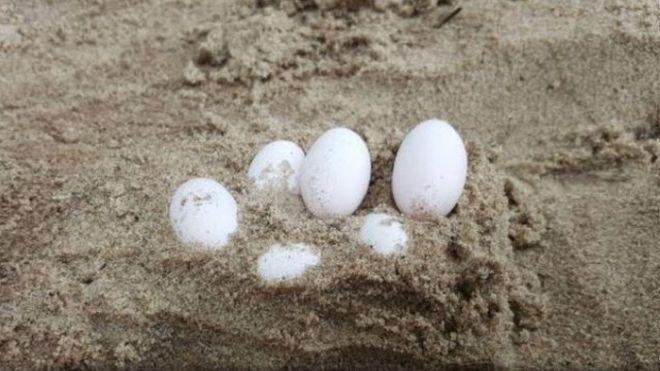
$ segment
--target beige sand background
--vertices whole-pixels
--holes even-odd
[[[660,366],[660,76],[660,3],[656,0],[539,1],[471,0],[454,1],[396,0],[165,1],[108,0],[21,1],[1,0],[0,5],[0,369],[61,367],[84,368],[355,368],[403,369],[439,367],[632,368],[653,369]],[[447,218],[429,224],[403,219],[410,238],[408,254],[395,260],[377,257],[355,239],[362,217],[372,209],[396,213],[388,185],[394,157],[404,134],[420,121],[434,116],[451,121],[467,140],[471,160],[467,188],[456,210]],[[372,184],[363,206],[347,220],[324,222],[313,219],[296,197],[256,192],[244,179],[249,162],[259,146],[275,139],[290,139],[307,148],[321,132],[340,123],[363,135],[373,158]],[[167,224],[167,199],[177,185],[193,176],[210,176],[225,184],[240,204],[241,229],[227,248],[219,252],[193,251],[177,244]],[[257,256],[274,242],[305,242],[318,247],[323,263],[289,286],[271,287],[260,282],[254,269]],[[463,11],[441,27],[435,26],[458,6]]]

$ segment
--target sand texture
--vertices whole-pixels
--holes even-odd
[[[459,368],[618,368],[657,369],[660,365],[660,3],[656,0],[524,0],[234,0],[110,0],[0,1],[0,369],[90,368],[165,369],[435,369],[449,366]],[[365,139],[372,157],[371,186],[357,214],[342,220],[324,221],[313,218],[299,198],[282,192],[256,190],[245,174],[258,148],[274,139],[291,139],[307,150],[320,133],[339,124],[353,129]],[[466,141],[469,158],[468,183],[457,207],[446,219],[420,223],[400,216],[392,199],[390,183],[395,154],[405,134],[420,121],[436,117],[452,122]],[[187,179],[200,176],[218,179],[239,203],[240,229],[222,251],[201,251],[180,246],[168,225],[167,206],[173,190]],[[283,285],[265,284],[257,274],[257,258],[275,243],[304,243],[319,251],[322,261],[300,278]],[[377,255],[359,241],[358,232],[365,215],[375,210],[399,216],[409,236],[406,254],[392,259]],[[463,10],[446,22],[442,21],[459,6]]]

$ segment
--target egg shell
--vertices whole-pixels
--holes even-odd
[[[275,244],[269,248],[269,250],[258,258],[257,264],[258,264],[257,270],[260,277],[267,282],[274,282],[294,279],[301,276],[310,268],[319,264],[320,260],[320,256],[311,247],[304,244],[293,244],[287,245]]]
[[[407,235],[401,223],[392,216],[382,213],[371,213],[366,216],[360,231],[360,238],[362,242],[372,247],[377,253],[388,256],[401,254],[406,250]]]
[[[248,171],[248,177],[254,182],[258,189],[282,187],[286,187],[292,194],[300,194],[299,184],[298,180],[301,166],[305,156],[303,150],[296,144],[290,141],[283,140],[279,140],[270,143],[261,148],[250,164]]]
[[[203,178],[194,178],[182,184],[174,193],[171,199],[169,210],[169,216],[172,227],[178,239],[186,245],[212,249],[222,248],[229,242],[230,236],[239,227],[237,218],[238,210],[236,202],[230,193],[220,184],[214,180]]]
[[[371,169],[371,162],[368,149],[361,137],[350,129],[341,127],[329,130],[322,134],[310,148],[301,168],[300,182],[301,192],[304,202],[309,211],[317,217],[325,219],[342,217],[350,215],[358,208],[365,196],[369,185]]]
[[[397,153],[392,174],[392,191],[396,204],[401,212],[418,220],[432,220],[448,215],[457,203],[465,185],[467,173],[467,155],[463,141],[457,131],[449,123],[436,119],[432,119],[421,123],[406,135]]]

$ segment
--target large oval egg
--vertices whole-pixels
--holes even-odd
[[[214,180],[203,178],[195,178],[183,183],[174,193],[171,200],[169,210],[169,216],[172,227],[178,239],[183,243],[190,246],[196,246],[211,249],[217,249],[223,247],[229,242],[230,236],[238,227],[236,202],[232,195],[220,184]]]
[[[279,140],[270,143],[265,146],[259,151],[250,164],[248,171],[248,177],[254,182],[258,189],[274,187],[283,187],[288,189],[292,194],[300,194],[298,181],[300,169],[305,156],[303,150],[296,144],[290,141]]]
[[[365,196],[369,185],[371,169],[370,155],[366,144],[358,134],[349,129],[340,127],[327,131],[319,137],[309,150],[301,168],[300,182],[301,192],[305,205],[311,213],[320,218],[336,218],[350,215],[358,208]]]
[[[430,220],[445,216],[450,213],[457,203],[465,185],[467,173],[467,155],[464,144],[459,134],[449,123],[436,119],[432,119],[421,123],[408,133],[404,139],[397,153],[394,165],[392,179],[392,190],[395,201],[401,212],[418,220]]]

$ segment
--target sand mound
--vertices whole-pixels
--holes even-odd
[[[157,356],[148,323],[159,322],[158,334],[170,333],[182,342],[209,335],[214,344],[227,344],[226,352],[246,352],[255,356],[253,365],[297,366],[309,358],[331,367],[336,357],[381,364],[380,351],[397,353],[399,361],[424,362],[428,365],[448,365],[469,353],[475,361],[490,358],[497,364],[506,364],[512,355],[514,342],[524,343],[528,332],[540,328],[547,309],[537,275],[514,262],[514,247],[534,243],[545,229],[543,216],[524,217],[537,207],[523,185],[507,178],[491,164],[495,157],[484,152],[476,143],[468,146],[470,164],[467,187],[456,209],[448,218],[430,224],[404,220],[409,234],[409,249],[405,256],[393,259],[380,257],[358,242],[362,216],[373,209],[396,214],[388,191],[381,190],[358,215],[329,223],[311,217],[299,198],[283,193],[256,192],[240,172],[234,176],[244,190],[237,198],[240,208],[241,229],[228,247],[219,254],[188,250],[175,242],[165,218],[136,224],[136,216],[124,207],[131,189],[121,184],[104,184],[94,194],[87,189],[68,189],[74,195],[96,195],[85,202],[101,206],[106,198],[114,200],[113,213],[94,213],[95,223],[88,223],[91,215],[75,217],[66,223],[67,236],[53,244],[52,257],[67,262],[68,272],[44,266],[42,285],[50,286],[49,280],[60,279],[59,288],[78,292],[82,301],[75,305],[59,299],[56,291],[51,291],[49,305],[63,318],[87,320],[47,327],[50,336],[56,333],[62,348],[54,352],[64,364],[75,364],[86,358],[114,358],[118,367],[128,362],[147,362]],[[293,282],[279,286],[267,285],[257,277],[257,258],[275,242],[310,243],[321,252],[321,263]],[[156,233],[163,235],[161,245],[149,253],[150,269],[132,258],[138,254],[131,240]],[[113,331],[121,331],[125,341],[108,356],[109,349],[89,346],[97,334],[106,336]],[[90,173],[79,184],[98,185],[98,175]],[[159,294],[144,292],[152,285],[160,286]],[[37,304],[27,297],[21,311]],[[386,177],[377,169],[373,179]],[[187,354],[192,360],[200,347]],[[78,259],[83,253],[96,259]],[[116,273],[128,279],[118,283]],[[267,334],[257,330],[267,325]],[[394,158],[384,158],[380,160],[391,163]],[[116,225],[106,230],[103,225]]]

